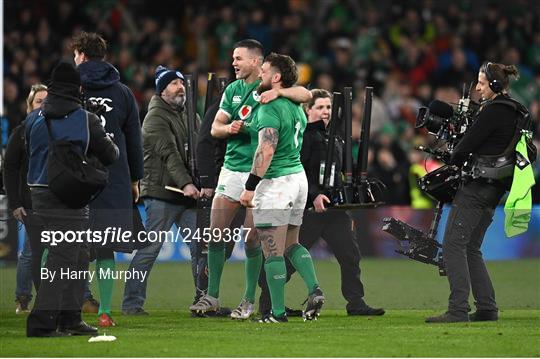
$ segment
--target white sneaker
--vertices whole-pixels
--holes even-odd
[[[244,320],[249,318],[254,312],[254,305],[245,298],[243,298],[237,308],[232,311],[230,315],[232,319],[240,319]]]
[[[189,309],[196,312],[201,313],[203,313],[213,311],[218,311],[220,306],[219,303],[219,299],[213,297],[208,295],[209,294],[206,294],[200,298],[198,302],[193,305],[190,306]]]

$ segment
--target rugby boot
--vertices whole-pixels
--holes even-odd
[[[249,319],[249,318],[254,312],[254,305],[245,298],[244,297],[238,306],[238,307],[231,312],[230,317],[233,319],[239,319],[244,320]]]
[[[206,294],[200,298],[198,302],[190,306],[189,309],[198,313],[204,313],[213,311],[216,312],[219,310],[219,299],[213,297],[207,294]]]
[[[308,302],[304,311],[303,310],[303,315],[304,321],[309,320],[316,320],[320,313],[320,311],[324,303],[325,299],[324,294],[321,289],[321,288],[317,286],[314,291],[310,294],[304,303]]]
[[[98,326],[101,327],[111,327],[116,326],[116,324],[112,317],[106,313],[102,313],[98,318]]]
[[[259,321],[261,323],[287,323],[288,321],[287,315],[285,314],[279,317],[274,316],[273,313],[269,313],[261,318]]]

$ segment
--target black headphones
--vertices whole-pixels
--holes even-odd
[[[493,64],[492,62],[488,62],[485,67],[485,72],[486,78],[488,81],[489,87],[493,92],[498,94],[503,92],[503,87],[500,81],[499,81],[493,77],[489,69],[490,65],[494,65]]]

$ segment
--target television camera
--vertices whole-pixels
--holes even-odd
[[[480,105],[470,99],[472,83],[467,90],[464,85],[463,95],[455,109],[449,104],[438,100],[432,101],[429,106],[420,108],[416,121],[415,128],[424,128],[436,138],[432,147],[419,146],[415,148],[442,161],[444,165],[420,178],[417,182],[421,190],[437,201],[434,211],[434,217],[427,233],[417,229],[398,219],[388,217],[383,219],[383,225],[382,230],[394,236],[397,240],[398,247],[395,251],[414,260],[438,266],[440,276],[446,275],[442,256],[442,245],[435,239],[444,204],[452,201],[462,178],[462,170],[449,164],[452,153],[454,149],[473,122]]]

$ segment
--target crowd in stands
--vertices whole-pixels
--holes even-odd
[[[266,50],[289,54],[298,62],[301,85],[339,91],[345,86],[352,86],[354,91],[353,118],[353,138],[359,138],[363,109],[363,88],[372,85],[375,91],[372,116],[372,150],[370,172],[391,188],[387,202],[393,204],[410,204],[409,181],[411,164],[420,163],[431,166],[411,148],[426,141],[426,134],[413,128],[418,109],[435,98],[455,104],[461,96],[463,83],[475,82],[480,64],[486,60],[516,65],[520,73],[519,80],[511,83],[511,94],[529,108],[536,125],[537,137],[540,107],[540,8],[532,1],[417,1],[397,2],[389,1],[287,0],[171,1],[156,3],[143,0],[90,1],[78,0],[48,3],[28,0],[6,1],[4,12],[4,113],[13,127],[25,116],[24,100],[32,84],[47,81],[52,69],[59,61],[74,58],[68,42],[75,32],[82,30],[100,32],[108,41],[110,48],[108,60],[120,71],[121,79],[134,92],[143,119],[151,96],[155,92],[154,71],[159,64],[186,72],[199,71],[200,106],[204,100],[207,70],[231,78],[231,47],[237,40],[254,37],[263,44]]]

